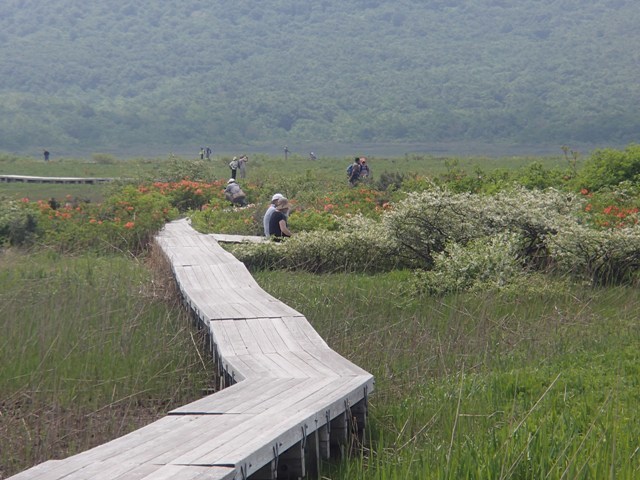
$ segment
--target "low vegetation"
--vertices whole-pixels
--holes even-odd
[[[213,384],[213,369],[209,358],[201,356],[203,339],[190,327],[189,320],[172,291],[170,272],[154,254],[134,261],[121,255],[61,255],[52,251],[20,252],[12,249],[2,253],[0,265],[0,327],[3,331],[0,347],[0,479],[51,458],[63,458],[120,436],[155,420],[170,410],[201,397]]]
[[[319,161],[317,170],[294,160],[291,175],[266,174],[267,157],[257,160],[244,187],[251,205],[234,209],[222,197],[223,177],[188,161],[172,160],[157,170],[155,179],[141,177],[109,187],[103,202],[70,202],[55,206],[29,198],[6,200],[0,205],[0,238],[5,246],[0,277],[6,337],[3,341],[2,410],[8,447],[0,451],[21,451],[20,455],[0,458],[7,473],[54,455],[65,455],[90,446],[90,440],[67,432],[79,431],[80,421],[102,422],[101,414],[158,406],[145,419],[197,393],[208,379],[206,359],[200,358],[183,312],[154,293],[172,282],[148,276],[159,269],[148,242],[165,221],[187,215],[197,230],[260,235],[262,215],[273,192],[283,192],[295,204],[289,222],[295,236],[285,242],[235,246],[231,251],[249,266],[264,289],[305,314],[331,346],[376,376],[376,393],[372,396],[367,444],[351,460],[325,468],[325,478],[635,478],[640,472],[637,394],[640,302],[635,294],[640,259],[639,182],[640,149],[633,145],[623,150],[600,150],[578,166],[575,156],[566,156],[564,166],[550,166],[539,160],[515,169],[470,167],[454,159],[433,173],[390,168],[398,162],[389,160],[372,181],[350,189],[334,161]],[[105,429],[117,436],[138,423],[119,417]],[[193,178],[180,178],[179,170],[193,172]],[[37,434],[39,448],[26,447]],[[132,374],[132,364],[149,366]],[[60,315],[49,305],[61,303]]]

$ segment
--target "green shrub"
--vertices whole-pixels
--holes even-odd
[[[25,202],[8,201],[0,203],[0,245],[23,246],[32,243],[37,234],[37,223],[36,214],[23,206]]]
[[[475,239],[464,246],[458,243],[449,243],[444,251],[437,253],[434,257],[433,269],[428,271],[417,271],[414,278],[414,290],[419,293],[423,293],[439,295],[470,290],[486,290],[504,287],[523,275],[522,263],[519,257],[522,239],[515,233],[502,232],[494,236]]]
[[[230,247],[234,255],[252,269],[263,269],[282,268],[296,270],[302,270],[319,273],[330,272],[369,272],[388,271],[400,265],[396,244],[383,232],[381,223],[360,216],[341,220],[341,228],[337,231],[317,231],[300,233],[279,243],[269,242],[258,244],[242,244]]]
[[[82,202],[69,202],[56,208],[45,202],[24,202],[20,205],[26,214],[32,215],[36,225],[31,229],[37,232],[37,239],[39,243],[63,252],[91,249],[104,252],[117,251],[125,251],[135,253],[145,249],[153,235],[169,220],[176,217],[177,213],[171,206],[168,198],[157,192],[143,191],[129,184],[117,190],[101,204],[93,204]]]
[[[402,248],[403,256],[425,269],[432,268],[434,255],[445,250],[446,244],[457,243],[464,245],[474,239],[507,231],[519,233],[523,239],[523,256],[533,261],[541,254],[544,236],[558,230],[568,216],[579,210],[582,204],[574,195],[551,190],[539,191],[520,188],[490,196],[466,193],[455,193],[439,188],[418,193],[410,193],[390,211],[384,214],[383,221],[389,233]]]
[[[624,181],[629,181],[638,182],[640,173],[640,145],[630,145],[623,151],[612,149],[603,149],[594,151],[589,159],[579,173],[578,180],[581,186],[590,190],[597,190],[609,186],[615,186]]]
[[[218,179],[228,179],[229,172],[228,169],[224,170],[215,167],[212,162],[201,160],[186,160],[172,155],[166,163],[160,164],[157,172],[154,178],[169,182],[178,182],[184,179],[188,179],[194,181],[200,181],[209,182]]]

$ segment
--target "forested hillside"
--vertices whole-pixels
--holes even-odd
[[[36,148],[144,148],[155,149],[228,144],[278,144],[301,142],[444,142],[468,141],[530,143],[624,143],[636,141],[640,132],[640,81],[640,10],[636,0],[322,0],[310,2],[287,0],[112,0],[92,3],[85,0],[1,0],[0,17],[0,150],[25,151]]]

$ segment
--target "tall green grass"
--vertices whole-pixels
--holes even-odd
[[[162,272],[162,263],[153,256],[144,260],[115,256],[106,257],[92,256],[67,257],[45,252],[26,254],[10,250],[0,254],[0,436],[0,477],[7,476],[50,458],[61,458],[105,442],[153,421],[171,409],[200,397],[213,382],[211,360],[201,355],[202,339],[197,335],[171,289],[173,282],[167,274],[151,276],[148,262],[155,262],[157,271]]]
[[[442,298],[410,298],[403,292],[407,274],[400,272],[376,276],[344,275],[316,276],[302,273],[266,272],[255,274],[264,288],[305,315],[332,347],[375,375],[377,389],[370,399],[369,441],[362,454],[330,470],[330,478],[372,479],[551,478],[638,478],[640,474],[640,327],[640,299],[633,288],[586,289],[580,286],[551,281],[501,294],[461,295]]]

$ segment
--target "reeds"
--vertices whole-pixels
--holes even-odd
[[[375,276],[347,275],[315,276],[301,273],[267,272],[256,274],[264,289],[305,314],[332,347],[376,376],[376,391],[370,398],[369,445],[359,455],[331,470],[331,478],[365,479],[552,478],[637,478],[640,474],[640,442],[638,364],[640,300],[633,288],[588,289],[548,279],[546,288],[523,287],[518,291],[442,297],[409,298],[403,294],[406,278],[402,272]]]
[[[0,409],[0,477],[7,476],[51,458],[61,458],[102,443],[151,422],[171,409],[200,397],[212,379],[212,365],[203,365],[193,341],[196,336],[185,313],[170,290],[173,280],[169,277],[154,277],[143,263],[119,256],[104,257],[92,256],[66,257],[46,252],[30,255],[8,251],[2,255],[0,270]]]

